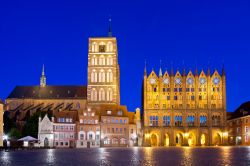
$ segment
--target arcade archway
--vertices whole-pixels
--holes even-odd
[[[176,146],[181,146],[183,142],[183,135],[180,133],[179,132],[176,136],[175,140],[176,144]]]
[[[157,135],[156,134],[152,134],[151,137],[151,146],[158,146]]]
[[[205,134],[201,134],[200,141],[201,146],[205,146],[207,143],[206,135]]]
[[[221,145],[221,137],[219,133],[216,133],[214,137],[214,145],[218,146]]]
[[[164,136],[164,146],[169,146],[170,145],[170,141],[169,136],[170,135],[166,134]]]
[[[195,146],[196,142],[195,140],[195,136],[193,134],[189,134],[188,139],[188,145],[191,146]]]

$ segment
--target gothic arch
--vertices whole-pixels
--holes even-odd
[[[113,94],[113,93],[111,88],[108,88],[107,93],[107,101],[112,101],[113,100],[113,96],[112,98]]]
[[[91,101],[97,101],[97,91],[94,87],[91,91]]]
[[[113,43],[112,42],[108,42],[107,45],[107,50],[108,52],[112,52],[113,50]]]
[[[107,82],[113,82],[113,74],[111,69],[109,69],[107,73]]]
[[[101,69],[99,73],[99,82],[105,82],[105,73],[103,69]]]
[[[105,92],[103,88],[102,87],[99,91],[99,101],[105,101]]]

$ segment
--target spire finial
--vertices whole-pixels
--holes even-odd
[[[182,62],[183,66],[183,76],[187,76],[186,75],[185,63],[184,58]]]
[[[112,37],[112,30],[111,23],[112,19],[111,21],[111,16],[109,16],[109,24],[108,33],[108,37]]]
[[[171,68],[170,75],[173,76],[174,76],[173,61],[171,61]]]
[[[160,60],[160,64],[159,75],[161,78],[162,74],[162,67],[161,69],[162,65],[162,60]]]
[[[144,64],[145,62],[144,67],[144,75],[147,75],[146,67],[147,63],[145,58],[145,60]]]
[[[42,74],[43,77],[45,74],[45,67],[43,63]]]
[[[45,71],[45,67],[43,63],[41,78],[40,76],[40,87],[45,87],[46,85],[46,80]]]
[[[210,58],[209,56],[208,65],[207,76],[210,76]]]

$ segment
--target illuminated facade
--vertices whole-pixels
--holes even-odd
[[[144,146],[171,146],[180,145],[178,146],[187,145],[193,146],[208,145],[219,145],[226,144],[225,134],[224,136],[226,121],[226,78],[224,68],[221,75],[216,69],[211,75],[209,68],[206,74],[203,70],[199,74],[197,68],[194,75],[190,70],[187,74],[185,70],[174,72],[172,68],[169,74],[167,71],[163,74],[161,68],[158,76],[153,70],[148,76],[145,67],[144,76],[143,92],[144,130]]]
[[[76,147],[79,148],[85,148],[100,147],[100,130],[99,115],[96,114],[96,111],[90,108],[89,108],[78,114],[79,118],[78,116],[79,119],[77,123],[77,140]]]
[[[53,126],[53,122],[48,118],[47,113],[43,118],[39,117],[38,132],[39,147],[53,147],[54,145],[54,139]]]
[[[250,102],[245,102],[247,103],[244,103],[237,109],[233,112],[228,112],[227,120],[227,124],[228,138],[229,145],[250,145]]]
[[[100,143],[98,146],[110,147],[119,146],[134,146],[138,144],[137,131],[137,124],[135,120],[136,116],[135,112],[129,112],[126,107],[120,105],[120,71],[119,67],[118,58],[117,42],[115,37],[112,37],[111,28],[110,26],[109,36],[107,37],[89,38],[88,61],[88,79],[87,98],[88,108],[85,113],[87,116],[90,112],[99,117],[100,121],[98,123],[90,124],[84,124],[93,126],[85,129],[89,131],[82,131],[82,135],[86,135],[87,132],[95,133],[93,135],[97,136],[96,134],[98,133],[98,137],[94,137],[93,140]],[[79,115],[79,117],[85,117],[83,112],[83,115]],[[89,143],[88,139],[84,138]],[[84,130],[84,127],[81,128]]]
[[[250,145],[250,115],[247,115],[247,116],[231,119],[227,121],[227,127],[228,133],[229,145]]]
[[[120,74],[118,60],[117,45],[116,38],[112,37],[103,37],[101,38],[89,38],[89,42],[88,65],[88,92],[87,94],[88,104],[115,104],[120,105]]]

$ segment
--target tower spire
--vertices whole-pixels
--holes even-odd
[[[111,23],[112,19],[111,21],[111,15],[109,18],[109,22],[108,33],[108,37],[112,37],[112,30]]]
[[[162,67],[161,69],[162,66],[161,65],[162,61],[160,59],[160,64],[159,75],[161,78],[162,74]]]
[[[45,87],[46,85],[46,80],[45,71],[45,67],[43,63],[41,78],[40,76],[40,87]]]

